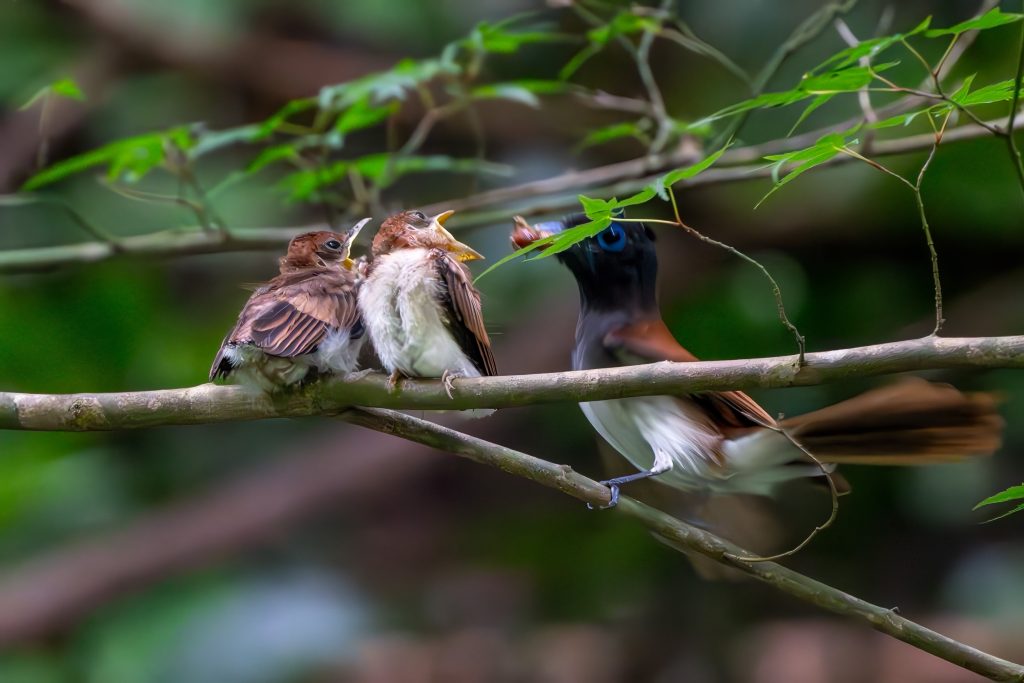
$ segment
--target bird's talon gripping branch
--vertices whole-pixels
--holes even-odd
[[[610,492],[609,503],[602,505],[596,507],[590,503],[587,503],[587,508],[591,510],[604,510],[616,507],[619,501],[620,493],[620,486],[612,480],[599,482],[608,487]]]
[[[403,376],[402,372],[396,369],[390,374],[388,379],[387,386],[388,392],[393,394],[397,391],[399,383]]]
[[[449,399],[453,399],[454,379],[455,379],[461,376],[446,369],[443,373],[441,379],[443,385],[445,389],[446,394]]]

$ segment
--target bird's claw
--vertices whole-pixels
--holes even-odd
[[[441,380],[447,396],[450,400],[454,399],[453,393],[454,387],[454,381],[459,375],[455,373],[445,370],[441,376]]]
[[[390,375],[387,382],[387,388],[389,393],[395,393],[402,375],[401,371],[395,370]]]
[[[620,489],[619,485],[610,481],[601,481],[600,483],[608,487],[610,492],[610,498],[608,504],[597,506],[596,507],[589,502],[586,504],[588,509],[593,510],[604,510],[616,507],[619,501],[620,493]]]

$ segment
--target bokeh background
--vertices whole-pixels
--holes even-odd
[[[631,524],[500,472],[323,418],[98,434],[0,433],[0,682],[6,683],[191,683],[601,681],[970,681],[978,678],[855,624],[839,621],[757,584],[701,581],[686,561]],[[35,171],[43,139],[49,160],[60,159],[123,136],[190,122],[226,127],[264,119],[288,100],[414,57],[429,56],[479,22],[536,9],[570,35],[585,29],[571,11],[526,0],[383,0],[371,3],[318,0],[0,0],[0,190],[12,192]],[[1024,374],[995,372],[932,374],[961,388],[1003,391],[1007,444],[993,459],[923,469],[847,470],[855,492],[843,501],[838,522],[789,565],[1006,658],[1024,659],[1024,514],[987,525],[975,502],[1024,478]],[[250,252],[158,260],[120,260],[0,278],[0,389],[35,392],[115,391],[187,386],[204,381],[210,359],[248,293],[240,286],[272,275],[276,253]],[[912,197],[901,185],[861,164],[807,174],[754,211],[769,182],[758,180],[683,192],[683,211],[693,225],[762,259],[781,282],[789,312],[816,351],[927,334],[933,321],[930,268]],[[945,278],[949,335],[1012,335],[1024,330],[1022,201],[1001,141],[981,140],[942,146],[923,187]],[[664,229],[659,238],[663,313],[682,343],[703,358],[740,358],[793,352],[761,275],[739,259]],[[588,130],[624,118],[556,95],[537,110],[503,101],[479,106],[489,158],[512,166],[514,175],[497,180],[435,174],[404,181],[384,197],[387,208],[404,208],[637,156],[643,151],[629,141],[574,152]],[[507,265],[480,282],[502,373],[566,370],[578,296],[569,275],[551,261]],[[678,11],[701,36],[754,73],[818,2],[687,2]],[[464,429],[598,477],[604,471],[592,432],[574,405],[508,410]],[[713,61],[660,44],[651,59],[672,113],[695,119],[745,96],[742,85]],[[125,199],[84,173],[50,190],[115,235],[127,235],[195,224],[182,207]],[[271,173],[240,184],[216,199],[217,210],[230,226],[300,226],[323,218],[317,208],[287,205]],[[828,500],[798,489],[764,511],[776,518],[769,531],[743,517],[729,529],[766,549],[787,547],[827,515]],[[61,244],[87,239],[52,206],[0,207],[0,249]],[[930,13],[943,26],[973,15],[975,3],[863,1],[847,17],[857,35],[871,35],[886,12],[895,30],[912,26]],[[989,82],[1012,75],[1016,27],[984,33],[953,72]],[[553,77],[579,45],[539,45],[487,65],[497,75]],[[846,397],[878,382],[852,382],[756,395],[770,411],[796,414]],[[580,71],[579,81],[617,94],[641,96],[633,67],[622,50],[610,49]],[[88,100],[59,102],[42,126],[38,110],[17,110],[38,88],[64,75],[77,79]],[[786,86],[843,43],[830,28],[783,66],[773,83]],[[424,148],[435,154],[475,149],[469,126],[457,119],[439,126]],[[460,233],[492,261],[507,253],[508,219]],[[742,142],[776,139],[793,123],[791,112],[754,115],[743,129]],[[252,158],[245,148],[221,156],[199,170],[211,183]],[[817,126],[857,112],[852,96],[811,121]],[[381,137],[371,133],[352,142],[363,153],[384,149]],[[407,136],[417,121],[415,107],[398,118],[397,133]],[[703,501],[662,503],[696,519]],[[916,173],[922,155],[892,160],[897,171]],[[173,179],[152,178],[150,189],[172,191]]]

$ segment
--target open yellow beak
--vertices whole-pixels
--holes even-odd
[[[453,255],[460,262],[484,259],[484,256],[467,245],[455,239],[453,235],[443,227],[445,222],[456,212],[449,210],[432,217],[432,226],[438,233],[442,235],[446,242],[445,249]]]
[[[355,266],[354,262],[350,257],[352,247],[361,230],[366,224],[372,220],[371,216],[361,220],[352,227],[348,232],[345,238],[342,249],[343,257],[342,263],[346,269],[350,270]]]

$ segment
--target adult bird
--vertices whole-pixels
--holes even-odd
[[[362,282],[361,265],[350,258],[352,244],[362,228],[370,219],[366,217],[345,234],[323,231],[303,233],[290,241],[286,255],[279,260],[279,274],[254,292],[241,310],[235,326],[226,336],[211,366],[209,379],[229,378],[273,392],[325,373],[352,373],[358,367],[358,356],[364,341],[364,333],[358,309],[357,294]]]
[[[583,402],[579,405],[596,431],[640,471],[603,482],[611,488],[611,506],[617,501],[620,485],[648,477],[681,489],[701,492],[770,495],[780,483],[803,477],[822,476],[821,468],[779,430],[783,428],[830,470],[842,463],[889,465],[945,462],[993,452],[999,447],[1003,425],[992,394],[963,394],[949,385],[910,380],[874,390],[827,408],[778,422],[744,392],[728,391]],[[657,264],[654,232],[643,223],[613,221],[605,230],[557,255],[577,280],[581,304],[571,365],[576,371],[664,361],[691,362],[698,359],[678,343],[660,316],[656,290]],[[590,220],[580,213],[559,221],[530,226],[518,216],[511,241],[519,248]],[[842,491],[848,487],[836,472],[832,479]]]
[[[392,216],[384,221],[372,243],[372,259],[366,281],[360,291],[359,305],[369,336],[383,366],[391,375],[392,385],[401,377],[441,378],[450,397],[454,378],[497,374],[496,367],[482,313],[480,295],[464,262],[484,258],[478,252],[454,238],[444,227],[444,222],[455,212],[449,211],[430,217],[419,211],[407,211]]]

